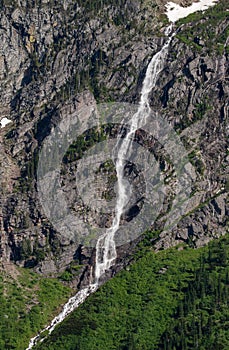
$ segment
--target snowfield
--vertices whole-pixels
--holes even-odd
[[[198,2],[196,2],[191,5],[187,7],[183,7],[171,1],[166,4],[166,14],[170,22],[175,22],[180,19],[188,16],[188,15],[197,11],[203,11],[210,7],[215,5],[216,4],[218,0],[201,0]]]
[[[8,124],[12,122],[12,121],[5,117],[1,119],[0,124],[1,128],[3,128]]]

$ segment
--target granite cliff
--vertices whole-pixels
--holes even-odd
[[[163,3],[155,3],[123,0],[117,1],[87,2],[66,0],[61,4],[55,1],[36,1],[30,2],[22,1],[3,1],[1,5],[0,36],[0,67],[1,91],[0,98],[1,118],[8,118],[11,122],[0,130],[1,199],[0,218],[1,235],[0,242],[2,264],[11,261],[21,266],[30,267],[45,275],[54,275],[71,268],[71,263],[75,261],[80,267],[74,277],[78,283],[86,283],[94,260],[94,250],[78,245],[73,241],[64,240],[52,226],[43,212],[38,200],[36,178],[37,164],[42,143],[55,125],[66,119],[69,114],[76,115],[81,105],[95,106],[99,102],[120,102],[137,103],[143,78],[150,59],[161,47],[166,40],[164,32],[168,22],[163,12]],[[152,226],[151,231],[155,232],[152,242],[156,250],[185,242],[196,248],[228,231],[227,175],[228,147],[227,143],[228,121],[228,27],[226,1],[222,0],[215,8],[207,11],[204,16],[199,14],[175,24],[176,34],[172,41],[166,63],[156,88],[151,94],[151,107],[173,126],[183,143],[194,170],[192,189],[188,211],[170,231],[163,227],[172,200],[175,181],[172,164],[158,141],[154,140],[154,154],[167,181],[168,193],[162,211]],[[76,160],[68,154],[63,165],[64,171],[63,179],[65,191],[71,191],[72,168]],[[120,248],[116,270],[120,269],[129,258],[139,239]],[[103,196],[109,201],[114,194],[111,188],[114,184],[115,170],[111,167],[107,170],[109,179],[108,185],[101,182]],[[106,137],[114,137],[118,131],[113,128],[103,131]],[[147,140],[147,136],[139,132],[139,144]]]

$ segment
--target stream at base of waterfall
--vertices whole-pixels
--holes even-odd
[[[115,208],[115,215],[112,224],[98,240],[96,246],[96,253],[94,279],[89,285],[81,290],[65,304],[60,314],[53,319],[49,325],[45,328],[36,336],[30,340],[28,348],[26,350],[32,349],[38,342],[42,342],[46,337],[42,337],[42,333],[46,331],[50,334],[54,330],[55,326],[61,322],[75,309],[81,304],[82,304],[87,297],[98,289],[100,277],[113,265],[117,257],[115,241],[115,234],[119,228],[121,217],[129,200],[129,187],[124,177],[125,160],[132,149],[132,144],[135,132],[139,129],[140,124],[142,124],[142,120],[147,118],[150,114],[149,95],[151,91],[155,86],[160,73],[163,69],[169,46],[174,34],[171,34],[172,30],[172,24],[166,30],[165,34],[169,37],[168,39],[160,51],[155,54],[148,65],[142,88],[140,101],[138,109],[129,122],[129,129],[124,138],[119,137],[115,148],[116,152],[116,157],[115,165],[117,177],[117,198]]]

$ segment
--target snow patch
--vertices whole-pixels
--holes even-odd
[[[197,11],[203,11],[210,7],[215,5],[216,4],[218,0],[201,0],[198,2],[196,2],[191,5],[187,7],[183,7],[171,1],[166,4],[166,14],[170,22],[175,22],[180,19],[188,16],[188,15]]]
[[[0,122],[1,128],[3,128],[8,124],[12,122],[13,121],[5,117],[3,118],[2,118]]]

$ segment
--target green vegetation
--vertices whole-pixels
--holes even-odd
[[[21,175],[16,184],[14,184],[14,192],[17,193],[17,192],[26,193],[32,190],[34,184],[34,180],[36,176],[37,168],[39,157],[39,152],[38,148],[36,148],[33,153],[31,159],[27,161],[21,171]]]
[[[83,156],[84,152],[88,150],[91,147],[95,145],[95,144],[106,140],[109,135],[111,136],[114,125],[112,124],[104,124],[99,127],[99,129],[96,127],[89,129],[81,135],[77,137],[76,141],[73,142],[69,147],[63,159],[63,164],[68,164],[79,159]]]
[[[67,268],[59,277],[60,280],[68,282],[72,281],[80,272],[83,266],[76,262],[78,261],[73,261]]]
[[[188,156],[191,163],[193,165],[200,175],[203,175],[204,173],[205,167],[203,161],[201,159],[200,155],[200,151],[193,150]]]
[[[29,270],[18,268],[12,265],[7,267],[5,271],[1,271],[0,284],[0,302],[1,306],[0,311],[0,349],[19,350],[25,349],[28,345],[29,339],[45,326],[50,319],[56,314],[60,305],[67,301],[70,294],[70,288],[66,287],[59,280],[52,278],[43,278],[37,274],[33,273]]]
[[[224,53],[228,54],[229,48],[225,44],[229,34],[228,18],[229,14],[228,10],[228,2],[225,0],[221,0],[218,4],[212,7],[205,11],[204,16],[201,11],[193,13],[186,17],[178,21],[178,26],[185,25],[177,35],[177,39],[178,38],[187,45],[191,46],[194,51],[200,51],[205,50],[210,56],[214,53],[221,55]]]
[[[228,312],[229,296],[228,292],[229,284],[229,269],[228,265],[229,245],[229,237],[226,236],[217,241],[213,241],[209,246],[196,250],[181,246],[175,249],[154,253],[149,246],[145,245],[135,257],[135,263],[128,267],[103,286],[60,325],[46,341],[35,348],[41,350],[79,350],[131,349],[142,350],[170,350],[200,349],[204,350],[219,349],[225,350],[229,348]]]
[[[184,299],[180,302],[173,319],[168,326],[166,332],[162,335],[161,342],[159,349],[169,350],[170,349],[180,349],[184,350],[188,349],[213,350],[227,350],[229,347],[229,331],[228,327],[229,313],[228,309],[229,303],[229,279],[228,256],[229,251],[228,246],[229,243],[228,238],[223,238],[218,242],[214,242],[210,245],[208,250],[204,254],[200,256],[200,266],[195,272],[193,281],[189,283],[186,289]]]
[[[211,105],[207,103],[207,99],[205,99],[207,98],[203,99],[203,101],[195,105],[194,104],[194,109],[195,108],[193,112],[194,114],[194,119],[195,121],[200,120],[201,120],[206,113],[207,111],[212,110]]]

